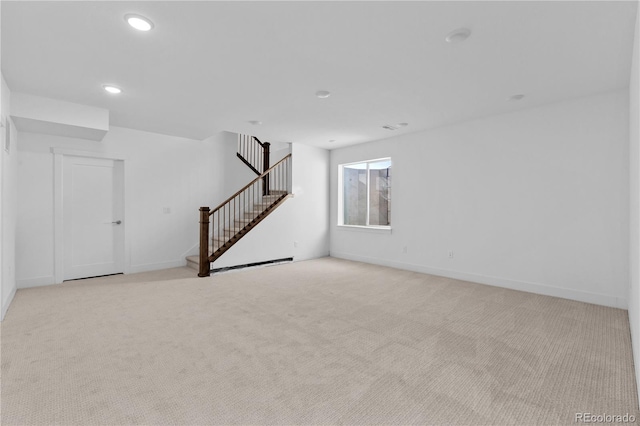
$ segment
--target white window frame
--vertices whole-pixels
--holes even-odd
[[[356,161],[348,163],[338,164],[338,211],[337,226],[346,229],[353,229],[389,231],[391,230],[391,225],[369,225],[370,193],[370,181],[369,164],[381,161],[390,161],[393,166],[393,162],[391,157],[383,157],[375,159]],[[367,189],[367,202],[366,225],[350,225],[344,223],[344,168],[347,166],[366,163]]]

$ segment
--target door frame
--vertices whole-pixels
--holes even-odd
[[[64,233],[63,200],[63,184],[64,156],[84,157],[88,158],[112,160],[122,162],[123,184],[123,192],[122,196],[124,216],[124,247],[121,248],[124,254],[124,262],[123,267],[125,275],[130,272],[129,234],[127,225],[128,221],[126,189],[127,163],[125,158],[115,156],[101,153],[60,148],[50,148],[54,158],[54,177],[53,181],[54,189],[54,267],[54,279],[56,284],[64,282]]]

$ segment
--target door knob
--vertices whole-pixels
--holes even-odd
[[[121,220],[117,220],[117,221],[110,222],[113,224],[115,224],[119,225],[123,222]]]

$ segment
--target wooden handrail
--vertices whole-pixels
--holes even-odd
[[[292,154],[289,154],[279,161],[259,176],[257,177],[249,183],[227,199],[217,207],[209,212],[209,215],[211,215],[232,200],[246,189],[253,185],[257,181],[263,178],[268,175],[270,171],[277,167],[278,165],[286,160],[292,156]]]
[[[261,141],[256,137],[252,135],[238,134],[238,144],[237,157],[242,161],[254,172],[259,175],[270,167],[269,161],[270,143]],[[268,177],[264,177],[265,181],[268,180]]]
[[[252,137],[253,139],[262,146],[264,147],[264,143],[261,142],[257,137],[253,136]]]

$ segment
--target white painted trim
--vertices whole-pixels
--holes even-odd
[[[129,162],[122,159],[122,175],[123,183],[122,187],[123,191],[123,200],[124,204],[123,209],[124,231],[124,258],[123,271],[125,275],[131,273],[131,229],[128,225],[131,219],[130,210],[128,207],[134,205],[134,200],[130,200],[129,197],[130,191],[127,190],[127,178],[130,166]]]
[[[53,147],[50,151],[55,155],[65,155],[81,157],[98,158],[102,159],[117,160],[123,161],[126,159],[122,156],[115,156],[99,152],[89,151],[85,151],[69,149],[65,148]]]
[[[54,276],[42,276],[40,277],[36,277],[22,280],[18,280],[17,284],[17,288],[22,289],[36,287],[51,285],[57,284]]]
[[[62,283],[64,279],[64,261],[63,257],[64,249],[64,236],[63,213],[63,153],[54,153],[54,252],[54,283]]]
[[[0,321],[4,320],[6,314],[13,300],[17,290],[16,286],[13,286],[10,294],[5,303],[3,303],[0,314]]]
[[[124,204],[123,209],[123,214],[125,226],[124,231],[124,247],[123,274],[131,273],[130,245],[130,239],[127,224],[129,219],[127,206],[130,205],[127,196],[126,183],[128,162],[122,157],[115,157],[107,154],[53,147],[51,151],[54,157],[54,248],[53,254],[54,260],[54,283],[62,283],[64,279],[64,233],[63,210],[63,185],[64,155],[71,156],[112,160],[116,162],[121,161],[122,167],[121,171],[123,180],[122,185],[123,194],[122,195]]]
[[[189,256],[198,255],[199,253],[199,243],[198,243],[194,245],[189,249],[183,253],[180,257],[182,258],[184,257],[185,258]]]
[[[369,224],[370,214],[370,190],[369,192],[370,184],[370,163],[381,161],[388,160],[392,163],[391,157],[384,157],[378,159],[366,160],[340,164],[338,164],[338,221],[337,225],[339,229],[341,227],[362,228],[366,229],[387,230],[390,234],[391,230],[391,226],[378,226]],[[352,225],[344,224],[344,186],[343,182],[344,174],[344,170],[347,166],[366,163],[366,179],[367,197],[366,204],[367,208],[366,215],[366,225]]]
[[[184,259],[173,261],[149,264],[133,265],[130,268],[130,273],[135,273],[166,269],[186,266],[187,262],[185,257]]]
[[[332,251],[329,255],[332,257],[374,264],[433,275],[510,289],[573,300],[588,303],[623,309],[627,309],[627,300],[624,298],[601,294],[571,289],[562,288],[545,284],[522,281],[503,278],[442,269],[389,260]]]
[[[383,233],[392,234],[392,229],[390,226],[384,227],[386,226],[370,226],[372,225],[367,226],[347,225],[337,225],[337,229],[340,231],[349,231],[364,232]]]

